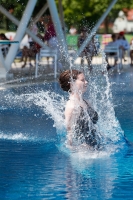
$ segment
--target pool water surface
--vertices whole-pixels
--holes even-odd
[[[104,155],[96,156],[94,155],[89,158],[87,154],[76,152],[72,153],[66,152],[60,148],[56,130],[53,119],[48,117],[47,113],[44,113],[43,109],[31,101],[27,102],[23,94],[36,94],[43,90],[55,91],[61,95],[64,95],[56,82],[48,84],[38,84],[30,86],[24,86],[16,88],[5,89],[0,91],[1,95],[0,106],[0,200],[8,199],[11,200],[24,199],[28,200],[29,199],[39,200],[48,199],[57,199],[61,200],[65,199],[76,200],[102,200],[106,199],[115,200],[124,200],[122,199],[131,200],[133,197],[133,148],[132,144],[133,140],[133,114],[133,74],[128,72],[124,73],[111,75],[109,79],[111,84],[112,96],[116,117],[119,121],[125,135],[131,144],[125,144],[124,148],[110,155]]]

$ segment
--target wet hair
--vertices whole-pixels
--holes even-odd
[[[70,83],[73,81],[77,79],[79,74],[82,74],[82,72],[78,70],[67,70],[65,71],[60,74],[59,81],[60,85],[63,90],[68,92],[69,90],[70,92]]]

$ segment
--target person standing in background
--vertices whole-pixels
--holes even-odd
[[[107,66],[107,70],[111,69],[113,67],[117,64],[118,58],[118,57],[116,52],[110,52],[106,53],[106,60],[108,64]],[[109,48],[114,47],[120,48],[119,47],[117,41],[117,36],[114,32],[111,37],[112,39],[112,41],[110,42],[105,46],[105,51],[106,49],[106,48],[111,47]],[[114,59],[114,64],[111,66],[109,63],[109,59],[110,55],[112,57],[113,55]]]
[[[133,66],[133,37],[130,41],[130,56],[131,62],[131,66]]]
[[[36,24],[35,23],[31,23],[30,28],[30,30],[33,34],[37,35],[38,33],[38,28]],[[31,48],[34,44],[34,43],[33,39],[29,36],[28,37],[29,47]]]
[[[58,42],[56,35],[55,28],[54,29],[54,24],[53,24],[51,16],[48,16],[47,18],[47,22],[44,21],[45,30],[46,30],[44,37],[44,42],[46,41],[48,46],[52,49],[55,50],[57,50],[57,58],[58,56],[57,68],[60,70],[62,70],[62,65],[60,61],[59,62],[60,56],[60,54]]]
[[[120,51],[120,55],[124,60],[125,61],[126,61],[125,56],[125,52],[129,50],[130,47],[129,44],[124,35],[124,33],[122,30],[118,35],[118,40],[117,38],[116,42],[119,47]]]
[[[85,65],[84,64],[85,58],[86,58],[88,65],[88,67],[91,71],[92,67],[91,64],[93,56],[97,54],[97,49],[98,51],[95,41],[95,36],[94,34],[91,40],[86,46],[83,51],[82,50],[80,57],[81,55],[81,66]],[[78,43],[77,45],[79,49],[80,47],[86,39],[87,38],[89,33],[87,32],[91,32],[86,28],[84,26],[81,30],[81,32],[78,38]]]
[[[4,57],[6,57],[7,54],[10,46],[10,44],[1,44],[0,47]],[[4,33],[0,33],[0,40],[9,40]]]
[[[71,26],[69,32],[71,35],[76,35],[77,33],[77,31],[75,27],[73,26]]]

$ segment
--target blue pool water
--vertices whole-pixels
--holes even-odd
[[[122,148],[113,152],[108,155],[108,153],[89,155],[86,153],[77,152],[71,153],[61,147],[54,121],[58,127],[58,132],[63,133],[60,129],[60,124],[62,124],[60,117],[60,113],[56,112],[61,105],[57,105],[58,100],[63,103],[62,97],[64,94],[60,89],[57,82],[53,83],[45,84],[38,84],[30,86],[13,87],[13,88],[2,90],[0,92],[1,99],[0,100],[0,200],[9,199],[9,200],[24,199],[34,199],[38,200],[57,199],[61,200],[65,199],[76,200],[101,200],[108,199],[112,200],[116,199],[121,200],[131,200],[133,196],[133,146],[125,143]],[[119,122],[122,129],[129,142],[133,142],[133,103],[133,74],[126,72],[124,73],[111,75],[110,80],[112,93],[112,97],[116,118]],[[54,91],[60,95],[56,97],[57,101],[55,102],[56,108],[52,106],[51,100],[49,97]],[[121,146],[121,141],[117,141],[120,146]],[[45,104],[45,109],[42,105]],[[59,120],[56,119],[58,116]]]

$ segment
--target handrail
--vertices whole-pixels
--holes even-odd
[[[15,43],[19,43],[19,41],[15,41],[7,40],[0,40],[0,44],[8,44]]]

